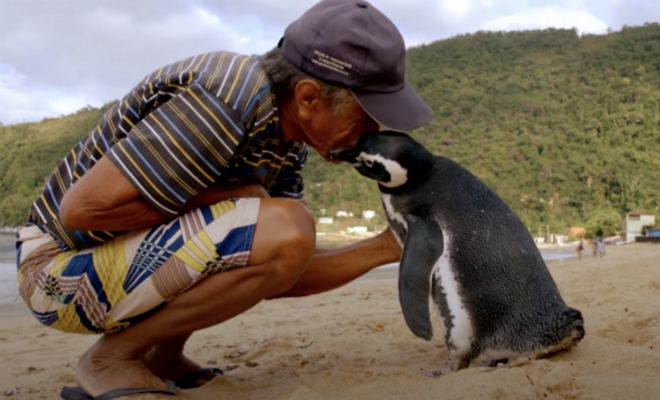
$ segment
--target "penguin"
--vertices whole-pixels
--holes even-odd
[[[354,146],[331,151],[330,160],[350,163],[361,175],[377,181],[388,224],[402,249],[398,281],[399,299],[405,322],[415,336],[431,341],[433,334],[430,303],[435,303],[449,356],[443,368],[422,375],[439,376],[466,368],[477,358],[486,359],[478,366],[518,365],[571,348],[585,336],[582,312],[566,305],[531,235],[520,219],[496,193],[468,170],[449,158],[434,155],[405,132],[382,131],[363,135]]]

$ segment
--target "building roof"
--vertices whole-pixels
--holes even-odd
[[[652,212],[651,212],[640,210],[634,210],[627,213],[626,214],[626,215],[631,216],[652,215],[656,215]]]

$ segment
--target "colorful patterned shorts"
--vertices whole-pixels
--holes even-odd
[[[61,331],[87,334],[112,332],[143,319],[210,274],[245,266],[249,256],[260,203],[258,197],[223,201],[213,206],[196,209],[180,217],[154,227],[123,234],[104,244],[90,249],[62,252],[51,235],[34,226],[25,227],[17,234],[19,293],[40,322]]]

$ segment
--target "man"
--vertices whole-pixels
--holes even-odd
[[[63,332],[103,334],[97,343],[78,360],[75,377],[81,388],[64,388],[63,398],[95,397],[107,392],[105,399],[146,391],[184,398],[175,388],[197,387],[213,379],[215,374],[182,355],[184,344],[193,332],[225,321],[270,298],[316,294],[342,286],[372,269],[400,259],[400,249],[389,230],[357,244],[334,250],[315,250],[315,224],[303,203],[302,169],[308,144],[327,160],[330,150],[352,145],[362,135],[383,127],[408,131],[428,122],[432,113],[404,80],[405,47],[400,33],[388,18],[364,0],[321,0],[287,28],[277,48],[260,57],[222,52],[203,54],[155,70],[104,115],[99,124],[61,161],[32,207],[27,227],[20,231],[17,239],[20,293],[39,321]]]

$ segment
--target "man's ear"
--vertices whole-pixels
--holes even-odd
[[[310,79],[302,79],[295,84],[294,89],[294,100],[299,118],[306,121],[310,119],[314,114],[319,112],[321,108],[325,108],[325,103],[322,96],[322,89],[318,83]]]

